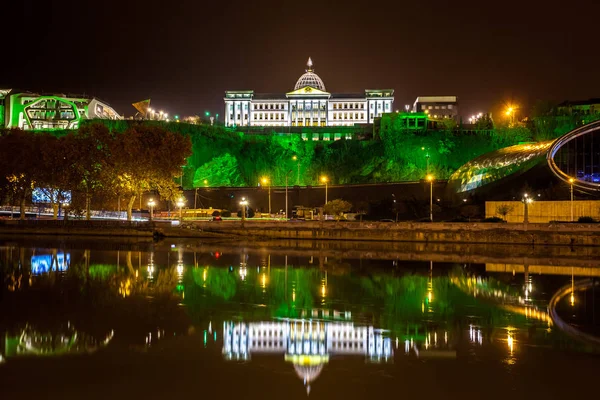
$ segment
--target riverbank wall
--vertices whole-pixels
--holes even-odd
[[[188,230],[225,234],[237,237],[275,239],[308,240],[339,240],[389,242],[474,243],[540,245],[593,246],[600,246],[600,224],[521,224],[487,223],[394,223],[314,222],[246,222],[242,225],[239,221],[233,222],[196,222],[188,225]]]
[[[460,243],[540,245],[586,246],[600,246],[600,224],[559,223],[551,224],[463,223],[391,223],[325,222],[249,221],[204,221],[186,222],[180,226],[174,226],[165,222],[81,221],[28,220],[30,221],[0,221],[0,233],[5,234],[59,235],[70,236],[153,237],[192,238],[226,240],[324,240],[333,241],[387,242]]]

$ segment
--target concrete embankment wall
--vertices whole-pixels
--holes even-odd
[[[93,221],[71,220],[67,221],[59,220],[27,220],[23,221],[15,220],[6,220],[0,222],[0,233],[5,234],[49,235],[72,236],[94,236],[117,237],[145,237],[152,238],[154,229],[151,224],[143,223],[120,221]]]
[[[592,224],[531,224],[477,223],[381,223],[317,223],[286,223],[246,222],[243,228],[240,222],[204,222],[191,225],[189,230],[201,230],[205,232],[218,233],[246,237],[254,237],[276,239],[339,240],[372,241],[439,242],[496,243],[539,245],[581,245],[600,246],[600,225]]]

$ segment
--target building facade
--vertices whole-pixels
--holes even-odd
[[[0,90],[0,122],[3,127],[10,128],[17,128],[28,130],[77,129],[81,121],[87,119],[123,119],[109,104],[98,99],[81,96],[49,95],[21,92],[14,92],[7,90]]]
[[[366,90],[362,93],[331,93],[327,91],[321,78],[314,72],[312,60],[309,58],[306,71],[297,81],[292,91],[278,94],[263,94],[252,91],[226,91],[224,100],[225,104],[225,126],[305,127],[350,126],[361,124],[372,124],[375,118],[392,111],[394,90],[390,89],[376,90]]]
[[[413,112],[422,112],[428,114],[429,119],[440,120],[447,119],[449,118],[458,121],[458,98],[455,96],[422,96],[417,97],[413,105]]]

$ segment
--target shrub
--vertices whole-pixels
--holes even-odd
[[[498,223],[502,223],[507,222],[501,218],[497,217],[490,217],[482,220],[481,222]]]
[[[221,213],[219,211],[215,210],[211,215],[214,217],[221,216]]]
[[[589,216],[581,216],[583,217],[579,217],[577,222],[582,223],[596,223],[597,221],[593,218]]]
[[[231,211],[227,210],[223,210],[221,213],[221,216],[225,218],[227,218],[231,217],[232,214]]]

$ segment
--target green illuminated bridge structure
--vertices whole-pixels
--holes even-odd
[[[499,185],[515,179],[524,179],[524,175],[532,177],[531,181],[541,181],[556,180],[570,185],[582,192],[597,194],[600,192],[600,120],[578,128],[554,140],[536,143],[528,143],[512,146],[479,156],[461,167],[450,177],[449,184],[453,191],[460,194],[491,187],[498,189]]]

